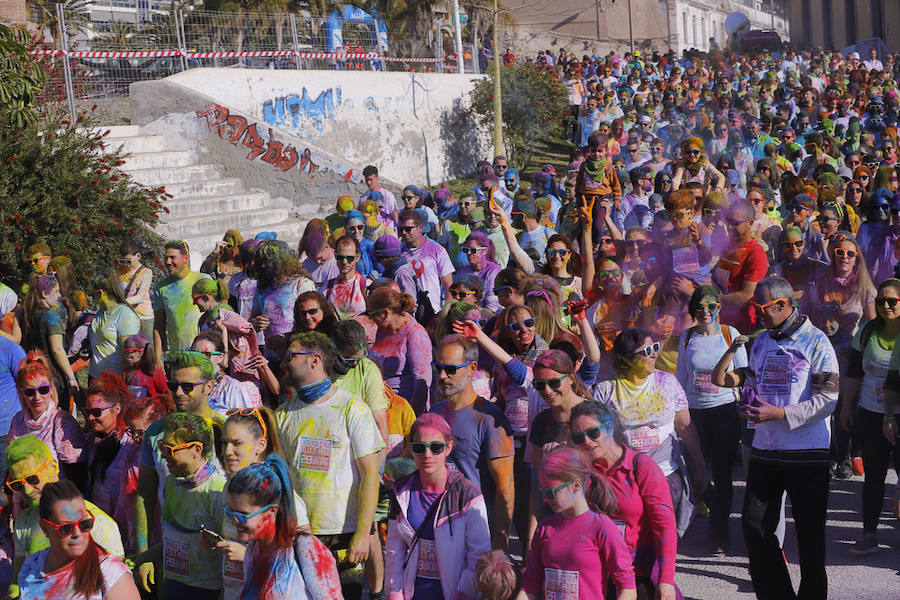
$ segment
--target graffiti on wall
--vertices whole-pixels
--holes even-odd
[[[281,126],[289,125],[292,129],[296,129],[300,126],[301,120],[311,123],[320,133],[323,129],[325,121],[333,117],[335,113],[335,109],[342,104],[342,92],[340,87],[329,88],[321,92],[313,99],[305,86],[301,93],[280,97],[265,101],[263,105],[263,120],[270,125]]]
[[[268,140],[260,134],[256,123],[249,123],[245,117],[231,113],[226,107],[214,103],[196,111],[197,118],[205,118],[211,131],[222,139],[234,145],[241,145],[249,149],[246,159],[251,160],[258,159],[286,172],[298,165],[300,172],[307,171],[312,178],[319,168],[311,159],[311,151],[307,148],[300,153],[291,145],[286,146],[274,138],[272,129],[268,127]]]

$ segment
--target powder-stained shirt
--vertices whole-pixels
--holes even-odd
[[[286,341],[294,325],[294,307],[298,296],[307,291],[315,290],[315,284],[311,279],[301,277],[289,280],[280,285],[272,285],[265,288],[257,287],[252,306],[252,313],[269,317],[269,326],[264,330],[265,346],[264,356],[268,360],[280,363],[287,345]]]
[[[165,313],[166,323],[166,332],[169,351],[188,350],[199,332],[198,323],[200,315],[200,311],[193,302],[192,292],[193,284],[202,279],[209,279],[209,275],[189,271],[183,279],[170,275],[164,278],[157,283],[152,296],[152,304],[154,311],[160,311]]]
[[[368,358],[363,357],[356,366],[343,375],[332,373],[332,382],[338,387],[360,397],[372,411],[387,410],[388,406],[388,401],[385,394],[384,383],[378,366]]]
[[[40,527],[41,520],[37,506],[32,506],[25,509],[16,517],[13,527],[13,536],[15,547],[15,556],[24,557],[49,547],[49,540]],[[114,520],[98,507],[89,501],[85,500],[85,507],[95,519],[94,525],[91,531],[91,536],[98,545],[109,554],[120,557],[124,557],[124,550],[118,526]]]
[[[309,600],[342,597],[340,583],[334,560],[328,548],[313,536],[301,535],[295,541],[295,548],[279,549],[267,556],[262,555],[256,542],[250,542],[245,555],[246,574],[241,600]]]
[[[101,600],[105,597],[103,591],[99,591],[86,598],[82,596],[76,596],[73,587],[74,579],[73,575],[74,561],[59,569],[51,572],[44,571],[49,549],[45,549],[27,557],[18,576],[18,582],[21,598],[46,599],[58,599]],[[103,590],[109,591],[123,576],[131,576],[131,572],[122,560],[114,556],[106,555],[100,558],[100,568],[103,581]]]
[[[296,398],[289,399],[276,412],[279,434],[288,462],[297,470],[298,492],[306,504],[312,533],[318,535],[347,533],[355,530],[359,504],[359,486],[362,478],[357,465],[357,459],[379,452],[385,445],[370,410],[360,398],[342,389],[336,389],[327,400],[308,404]]]
[[[454,273],[455,269],[445,248],[432,240],[426,239],[420,247],[412,248],[404,244],[402,248],[403,254],[413,266],[418,278],[418,287],[427,293],[433,309],[437,312],[442,305],[442,291],[440,278]]]
[[[123,348],[119,340],[140,332],[140,320],[138,316],[131,308],[124,304],[118,306],[111,311],[101,309],[91,322],[89,332],[89,339],[91,351],[90,372],[91,377],[98,377],[101,372],[110,371],[121,376],[123,365],[122,357]]]
[[[69,464],[83,462],[87,459],[85,437],[76,420],[68,413],[62,410],[54,403],[40,416],[36,419],[31,419],[27,411],[21,410],[13,416],[8,434],[8,443],[24,435],[32,434],[45,443],[54,459],[60,462]]]
[[[431,365],[433,348],[431,340],[423,326],[411,318],[405,326],[395,333],[379,328],[377,331],[374,344],[368,356],[380,369],[385,382],[400,395],[407,399],[414,406],[425,406],[433,374]]]

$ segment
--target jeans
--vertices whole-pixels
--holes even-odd
[[[893,467],[897,471],[900,466],[900,439],[894,446],[890,445],[882,433],[883,415],[859,407],[855,419],[855,431],[859,432],[862,440],[862,454],[865,471],[865,478],[862,495],[863,530],[868,533],[875,533],[877,528],[884,501],[885,489],[885,479],[889,468]]]
[[[750,461],[742,521],[743,531],[748,552],[751,578],[758,600],[822,600],[827,598],[827,576],[825,566],[825,528],[830,478],[830,467],[825,454],[823,460],[811,463],[763,462],[751,456]],[[791,500],[798,542],[801,579],[798,594],[794,593],[788,570],[775,533],[785,491]]]
[[[528,533],[529,511],[529,503],[532,487],[532,475],[530,463],[524,461],[525,443],[523,439],[522,447],[515,449],[514,466],[514,476],[515,496],[513,516],[513,522],[518,538],[524,543]],[[488,509],[490,514],[494,511],[491,505]],[[500,494],[499,489],[495,493]]]
[[[733,499],[733,486],[732,469],[737,452],[740,439],[740,423],[735,403],[728,404],[706,409],[690,409],[691,419],[697,431],[703,455],[707,462],[711,463],[711,473],[714,486],[707,496],[710,500],[709,504],[711,527],[711,535],[713,539],[728,539],[728,525]]]

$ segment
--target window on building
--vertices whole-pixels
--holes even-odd
[[[846,46],[854,43],[858,40],[857,30],[856,0],[844,0],[845,28],[846,26]]]
[[[831,0],[822,0],[823,28],[823,45],[825,49],[831,49],[834,47],[833,40],[833,31],[832,4]]]
[[[871,30],[872,30],[871,37],[877,37],[884,38],[883,19],[883,0],[870,0]]]
[[[811,0],[802,0],[801,7],[801,11],[803,38],[804,43],[808,45],[812,43],[812,25],[811,4]]]
[[[690,43],[688,25],[688,17],[687,12],[682,13],[683,20],[683,32],[684,42],[687,47]]]

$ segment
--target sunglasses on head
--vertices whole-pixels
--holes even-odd
[[[659,342],[655,342],[651,344],[642,348],[636,350],[633,354],[633,356],[642,356],[649,357],[659,353],[661,346]]]
[[[36,472],[23,478],[7,481],[7,486],[12,490],[16,492],[21,492],[24,488],[24,484],[26,483],[32,486],[40,485],[40,475],[46,467],[50,464],[51,460],[47,459]]]
[[[182,390],[187,394],[191,394],[195,387],[204,385],[208,381],[190,382],[179,382],[170,380],[166,383],[171,393],[176,394],[180,388]]]
[[[442,364],[432,360],[432,366],[433,370],[439,373],[444,371],[446,374],[451,376],[456,374],[459,370],[469,365],[473,364],[473,361],[469,361],[456,365]]]
[[[263,507],[258,510],[251,513],[246,513],[232,510],[227,506],[223,507],[224,512],[234,523],[242,526],[247,524],[250,519],[264,512],[273,506],[277,506],[274,504],[270,504],[264,507]]]
[[[514,332],[518,332],[524,329],[529,329],[535,326],[535,318],[527,318],[520,322],[512,322],[507,325],[510,330]]]
[[[411,442],[410,447],[413,454],[419,454],[417,455],[425,454],[427,448],[433,455],[441,455],[449,444],[446,442],[432,442],[428,443],[424,442]]]
[[[45,395],[49,393],[51,389],[51,386],[47,384],[32,388],[25,388],[22,390],[23,394],[27,397],[32,398],[37,394]]]
[[[570,374],[565,374],[556,378],[544,380],[533,380],[532,385],[536,391],[540,393],[545,391],[549,387],[552,391],[557,391],[561,388],[561,384]]]
[[[848,258],[852,258],[856,257],[857,253],[855,250],[846,250],[842,248],[835,248],[834,253],[836,257],[842,258],[846,257]]]
[[[259,423],[262,429],[263,435],[262,437],[265,438],[267,433],[267,428],[263,419],[259,408],[254,407],[252,408],[234,408],[228,409],[225,414],[228,418],[237,415],[245,417],[255,416]]]
[[[58,524],[43,518],[42,522],[54,528],[60,537],[65,538],[71,536],[74,532],[76,527],[83,533],[90,532],[94,524],[94,519],[89,510],[88,512],[90,516],[74,522],[67,522]]]
[[[605,431],[601,426],[595,426],[580,432],[572,432],[570,437],[575,445],[583,445],[586,441],[587,438],[597,441]]]
[[[560,484],[551,488],[540,488],[540,492],[543,498],[547,500],[554,500],[559,492],[571,485],[574,481],[568,481]]]
[[[87,417],[99,418],[104,411],[117,405],[113,403],[106,406],[94,408],[84,408],[80,409],[80,412]]]

